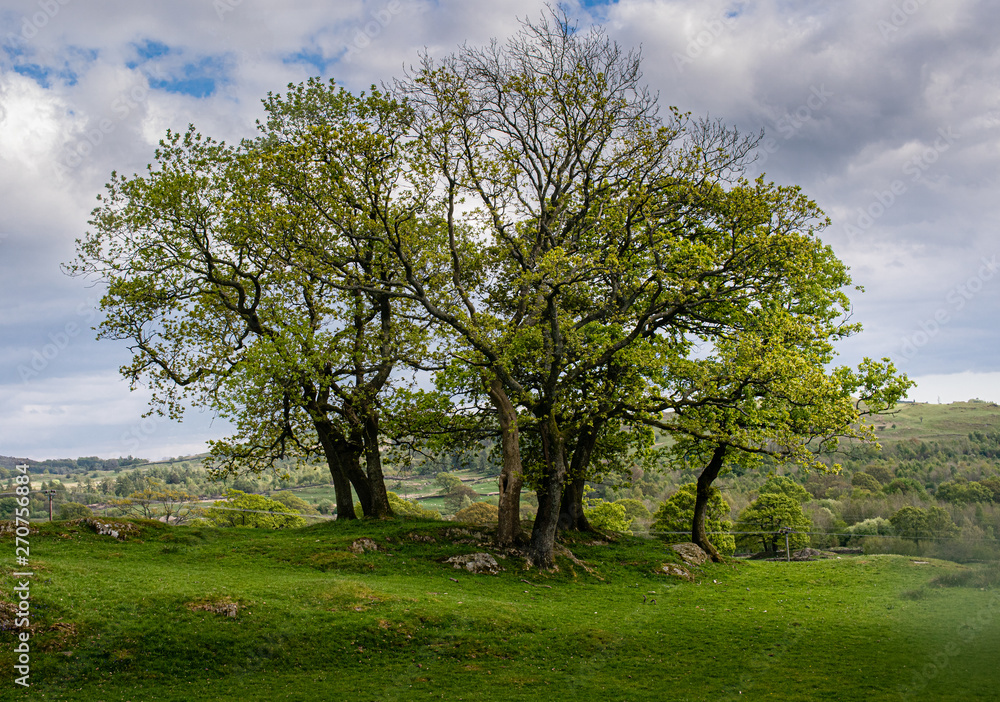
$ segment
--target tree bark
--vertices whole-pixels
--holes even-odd
[[[708,506],[711,495],[712,482],[717,478],[723,465],[726,450],[726,446],[717,446],[708,464],[698,477],[692,531],[692,541],[699,546],[711,557],[714,562],[722,562],[723,558],[708,538],[706,527],[706,519]]]
[[[489,394],[496,408],[501,435],[502,468],[498,481],[499,492],[497,545],[503,547],[511,546],[523,540],[523,535],[520,524],[520,495],[523,484],[523,473],[520,452],[519,434],[516,411],[499,379],[492,378],[489,385]]]
[[[596,445],[602,422],[597,422],[593,425],[588,426],[580,433],[572,457],[567,480],[563,493],[560,507],[559,528],[563,530],[573,530],[590,532],[595,531],[585,516],[583,504],[587,471]]]
[[[314,422],[315,427],[329,467],[334,486],[337,507],[336,512],[338,520],[350,520],[357,519],[351,488],[351,484],[346,475],[336,443],[332,436],[332,428],[328,423]]]
[[[369,409],[364,415],[364,424],[363,431],[367,474],[371,497],[371,512],[366,515],[375,518],[387,518],[393,516],[388,500],[382,468],[379,443],[379,423],[377,414]]]
[[[550,417],[540,425],[544,459],[544,474],[542,485],[538,491],[538,509],[532,532],[528,550],[528,562],[539,569],[552,569],[555,564],[554,557],[555,539],[558,526],[563,489],[567,473],[567,467],[565,457],[565,442],[554,419]]]

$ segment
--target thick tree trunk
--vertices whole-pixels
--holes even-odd
[[[387,518],[394,515],[388,501],[381,461],[379,443],[379,425],[378,416],[370,409],[365,415],[363,432],[364,437],[367,477],[369,482],[371,497],[371,513],[366,515],[375,518]]]
[[[489,394],[496,408],[501,435],[502,468],[498,481],[499,492],[497,545],[503,547],[511,546],[523,540],[523,536],[520,524],[520,495],[523,484],[523,473],[521,461],[518,425],[516,411],[499,379],[495,378],[490,381]]]
[[[568,467],[565,458],[565,445],[564,440],[553,418],[549,418],[541,424],[540,429],[542,440],[544,459],[544,475],[541,488],[537,492],[539,502],[528,550],[528,559],[530,564],[541,569],[551,569],[555,564],[554,557],[555,539],[558,526],[562,495]]]
[[[346,441],[342,442],[341,461],[345,474],[350,481],[361,505],[364,517],[374,517],[373,511],[373,500],[370,482],[366,473],[361,467],[360,459],[363,452],[363,447],[355,442]]]
[[[714,546],[709,540],[706,529],[706,519],[708,506],[711,495],[712,482],[717,478],[722,467],[726,451],[726,446],[718,446],[714,451],[711,459],[698,477],[692,531],[692,541],[699,546],[711,557],[714,562],[722,562],[722,557]]]
[[[337,448],[337,444],[331,435],[332,427],[328,424],[318,422],[314,424],[330,470],[334,486],[337,507],[336,512],[338,520],[348,520],[357,519],[354,507],[351,485],[344,470],[341,456]]]
[[[598,422],[584,429],[579,435],[576,447],[573,453],[568,475],[560,506],[559,528],[563,530],[594,531],[585,515],[583,504],[587,472],[596,445],[602,422]]]

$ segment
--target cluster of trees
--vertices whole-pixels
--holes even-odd
[[[846,320],[848,270],[816,236],[828,220],[798,189],[742,177],[758,138],[671,108],[664,114],[641,79],[641,60],[596,31],[579,32],[564,16],[550,13],[502,43],[465,48],[439,61],[427,56],[387,89],[355,94],[316,79],[267,97],[259,136],[231,147],[190,130],[166,135],[146,175],[113,175],[68,272],[96,277],[106,284],[100,337],[127,340],[135,354],[123,374],[154,389],[153,410],[178,418],[190,403],[229,417],[237,429],[229,439],[212,443],[208,464],[220,476],[267,470],[286,458],[326,460],[336,492],[338,519],[356,517],[352,489],[366,517],[393,514],[383,475],[382,449],[389,445],[422,452],[495,440],[499,461],[498,541],[507,545],[526,540],[529,559],[540,567],[552,566],[556,529],[588,529],[584,483],[627,469],[652,450],[653,426],[675,436],[667,451],[675,462],[704,466],[696,486],[693,538],[719,557],[704,534],[713,480],[729,465],[756,466],[763,454],[811,464],[841,436],[874,440],[862,416],[891,406],[909,385],[886,360],[830,370],[834,342],[859,330]],[[530,537],[521,533],[520,494],[526,483],[538,499]]]

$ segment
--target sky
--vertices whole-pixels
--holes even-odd
[[[182,423],[143,417],[150,396],[143,387],[130,388],[117,370],[131,358],[126,342],[95,340],[101,290],[94,282],[65,276],[60,265],[72,259],[98,195],[114,170],[127,175],[144,169],[163,134],[193,124],[204,134],[230,141],[253,135],[266,94],[318,74],[357,91],[396,77],[425,50],[435,57],[512,35],[520,18],[539,18],[546,5],[534,0],[495,0],[489,4],[456,0],[342,0],[338,2],[241,0],[108,1],[56,0],[0,0],[0,455],[39,459],[82,456],[163,458],[202,452],[208,439],[227,436],[228,424],[208,412],[190,412]],[[765,132],[751,175],[802,188],[832,219],[820,236],[849,267],[862,291],[852,291],[852,317],[865,331],[838,346],[840,364],[887,356],[919,384],[909,395],[918,401],[1000,400],[1000,258],[998,178],[1000,168],[1000,3],[974,0],[838,0],[622,0],[573,2],[563,5],[583,28],[598,23],[621,46],[642,48],[644,77],[662,104],[721,120],[747,133]]]

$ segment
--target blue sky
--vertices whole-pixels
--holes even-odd
[[[748,132],[766,132],[755,168],[779,183],[798,184],[831,216],[823,235],[866,291],[853,293],[854,316],[866,330],[840,347],[842,363],[889,355],[920,384],[912,396],[928,401],[979,398],[1000,401],[1000,329],[999,203],[995,195],[1000,173],[1000,46],[994,36],[1000,8],[985,0],[920,3],[858,0],[822,4],[810,0],[623,0],[564,4],[583,28],[596,20],[624,47],[642,46],[645,78],[663,104],[722,119]],[[423,50],[442,56],[465,42],[479,44],[511,34],[519,17],[540,15],[545,5],[531,0],[509,0],[489,4],[419,0],[272,3],[256,0],[100,3],[3,0],[0,4],[0,439],[0,454],[36,458],[83,455],[160,457],[200,452],[208,438],[225,436],[227,425],[211,415],[194,413],[181,424],[142,418],[149,397],[143,388],[130,389],[116,371],[130,356],[125,343],[93,340],[98,290],[59,272],[87,227],[88,214],[110,173],[143,170],[163,133],[195,123],[201,131],[229,142],[252,134],[265,94],[319,73],[357,91],[393,78]]]

